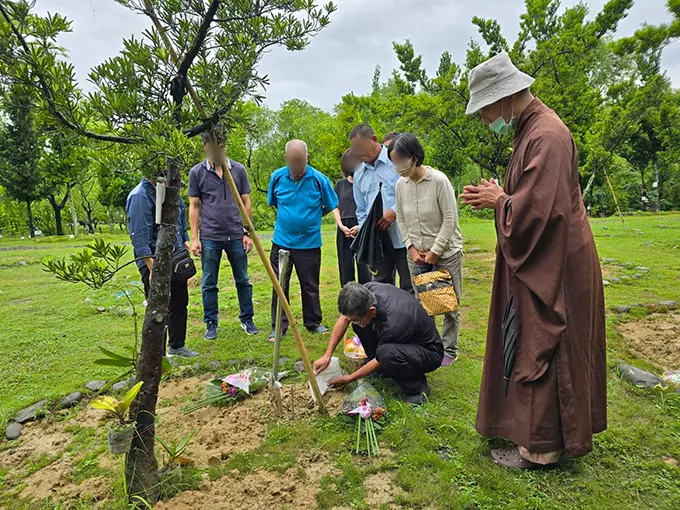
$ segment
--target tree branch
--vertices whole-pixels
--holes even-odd
[[[26,40],[14,23],[10,17],[4,5],[0,1],[0,12],[17,38],[25,54],[27,62],[29,63],[38,79],[40,88],[47,103],[48,109],[57,120],[66,127],[75,131],[86,137],[97,140],[131,144],[139,143],[141,140],[134,138],[124,137],[113,135],[106,135],[88,131],[66,118],[64,114],[58,109],[54,96],[45,78],[38,67],[32,60],[30,56],[30,49]]]
[[[213,21],[221,0],[212,0],[210,5],[193,41],[191,46],[178,67],[178,73],[182,78],[186,78],[187,74],[205,39],[210,26]]]

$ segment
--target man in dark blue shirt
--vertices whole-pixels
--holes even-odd
[[[158,226],[155,222],[156,198],[155,182],[145,176],[141,181],[130,193],[127,198],[126,207],[129,234],[134,249],[134,253],[144,286],[146,296],[148,296],[150,282],[153,276],[153,257],[155,253],[158,231]],[[188,314],[187,310],[189,298],[187,281],[178,279],[173,273],[171,284],[169,311],[167,319],[168,345],[168,356],[196,357],[200,354],[185,347],[187,321]],[[186,248],[189,240],[187,233],[185,203],[180,199],[174,251]]]
[[[285,154],[287,166],[277,170],[271,176],[268,191],[268,204],[277,209],[276,223],[270,259],[275,272],[279,274],[278,255],[280,250],[284,249],[290,252],[290,264],[284,271],[284,289],[288,298],[289,286],[293,265],[300,282],[304,325],[310,332],[325,333],[329,331],[322,323],[322,313],[319,296],[319,288],[322,238],[321,233],[321,220],[325,213],[332,212],[338,224],[342,224],[338,209],[338,198],[329,179],[325,175],[308,165],[308,152],[306,143],[301,140],[291,140],[286,145]],[[273,340],[277,303],[277,298],[274,292],[272,300],[272,333],[268,339]],[[287,330],[288,320],[284,313],[282,327],[283,333]]]
[[[248,273],[248,256],[254,244],[245,231],[239,209],[224,178],[224,172],[229,170],[248,213],[252,217],[250,196],[251,188],[246,170],[243,165],[224,156],[223,147],[213,144],[209,133],[202,133],[202,140],[206,159],[189,172],[190,221],[192,236],[192,253],[201,257],[203,277],[202,290],[204,313],[204,321],[207,325],[205,338],[212,341],[217,337],[218,323],[218,279],[222,252],[225,252],[231,266],[239,300],[241,326],[247,334],[253,335],[259,332],[253,321],[254,311],[252,296],[253,292]],[[217,168],[213,161],[219,157],[227,162],[227,168]]]

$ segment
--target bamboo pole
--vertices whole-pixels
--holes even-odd
[[[270,261],[256,232],[251,219],[246,210],[230,171],[223,171],[223,173],[247,229],[250,234],[257,252],[267,272],[279,301],[289,319],[290,327],[293,331],[294,339],[318,405],[321,414],[327,414],[326,407],[315,377],[312,366],[297,323],[289,303],[274,271]],[[175,65],[179,65],[180,61],[179,57],[157,16],[150,0],[144,0],[145,7],[149,16],[157,29],[167,48]],[[200,116],[204,119],[209,118],[193,86],[187,76],[185,84]],[[226,163],[221,157],[222,161],[214,162],[227,169]],[[210,132],[213,143],[216,145],[216,139],[212,128]]]
[[[622,225],[624,232],[626,228],[623,215],[621,210],[619,204],[615,191],[607,173],[605,169],[603,169],[606,181],[608,185],[616,206]]]

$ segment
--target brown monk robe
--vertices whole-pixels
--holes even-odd
[[[512,158],[505,179],[504,194],[496,201],[495,212],[498,244],[484,365],[476,427],[481,435],[510,439],[533,454],[563,451],[570,457],[583,456],[592,450],[592,434],[606,429],[606,358],[603,286],[599,260],[580,191],[577,150],[570,132],[558,115],[535,98],[522,112],[516,123]],[[503,339],[501,324],[510,293],[514,296],[518,341],[515,365],[505,397]]]

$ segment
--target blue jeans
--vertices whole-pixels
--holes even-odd
[[[201,261],[203,274],[202,287],[202,292],[204,312],[204,319],[205,323],[218,321],[218,278],[222,251],[225,252],[230,263],[237,290],[240,310],[240,321],[253,318],[254,312],[252,294],[252,285],[249,279],[248,270],[248,258],[243,246],[243,239],[233,239],[226,241],[201,240],[202,248],[202,256]]]

